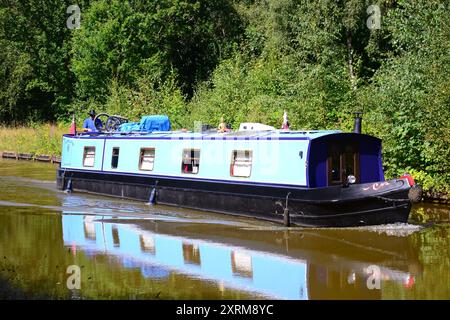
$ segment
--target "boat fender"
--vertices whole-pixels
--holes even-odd
[[[408,193],[408,198],[414,203],[420,202],[422,198],[423,192],[423,190],[420,185],[414,184],[411,188]]]
[[[73,190],[72,184],[72,180],[70,179],[69,179],[65,190],[63,191],[66,193],[71,193]]]
[[[149,200],[149,204],[153,205],[154,204],[156,203],[156,188],[153,188],[150,194]]]
[[[415,182],[413,178],[410,174],[406,173],[405,173],[399,178],[402,179],[407,179],[408,182],[411,187],[415,185]]]
[[[149,204],[153,205],[156,204],[156,199],[157,193],[156,189],[158,181],[157,182],[156,180],[155,185],[152,190],[149,197]]]

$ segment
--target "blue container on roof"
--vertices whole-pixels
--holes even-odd
[[[165,115],[152,115],[150,116],[143,116],[139,123],[133,122],[125,123],[119,126],[118,131],[123,133],[138,132],[149,132],[149,133],[157,131],[171,131],[171,125],[169,117]]]
[[[140,127],[141,131],[151,132],[156,131],[170,131],[171,129],[171,124],[168,116],[164,115],[152,115],[150,116],[143,116],[141,119],[140,123]]]

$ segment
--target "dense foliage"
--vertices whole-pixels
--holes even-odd
[[[243,121],[257,121],[280,127],[283,110],[288,110],[291,127],[297,129],[313,129],[334,128],[351,131],[353,111],[365,111],[363,131],[383,138],[385,170],[390,178],[409,170],[429,191],[438,194],[450,191],[450,5],[448,0],[201,0],[89,0],[78,1],[81,11],[81,28],[72,30],[66,27],[67,9],[72,1],[50,0],[2,0],[0,4],[0,122],[26,123],[30,121],[67,121],[73,111],[81,121],[88,108],[125,115],[136,121],[142,114],[165,113],[170,116],[175,127],[192,127],[195,120],[217,125],[221,116],[235,128]],[[378,7],[381,19],[376,20]]]

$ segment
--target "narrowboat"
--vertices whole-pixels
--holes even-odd
[[[106,129],[98,132],[68,134],[63,136],[62,157],[60,166],[57,171],[57,185],[60,190],[89,192],[155,203],[250,217],[305,227],[348,227],[407,222],[414,196],[420,193],[411,176],[405,175],[397,179],[385,180],[383,171],[381,153],[381,139],[361,133],[361,117],[356,117],[354,133],[335,130],[314,130],[310,131],[280,130],[265,125],[248,123],[242,124],[237,131],[226,130],[222,133],[204,126],[194,131],[171,131],[168,116],[144,116],[140,123],[123,123],[112,116],[106,122]]]
[[[288,234],[283,230],[260,230],[256,237],[253,232],[238,232],[221,224],[211,225],[206,228],[180,228],[178,224],[161,221],[117,219],[107,215],[99,217],[74,213],[64,213],[61,218],[64,246],[83,250],[90,261],[106,254],[114,257],[116,262],[146,278],[167,280],[173,272],[183,274],[189,277],[219,283],[224,287],[255,293],[267,298],[280,299],[377,299],[383,298],[384,282],[395,283],[410,290],[415,284],[415,279],[421,275],[423,269],[412,239],[408,236],[365,231],[363,237],[358,229],[299,230]],[[378,289],[367,285],[375,273],[372,268],[379,265],[379,275],[383,282]]]

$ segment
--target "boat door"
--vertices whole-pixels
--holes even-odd
[[[342,184],[346,180],[349,175],[353,175],[356,179],[356,183],[360,182],[359,153],[356,143],[351,143],[342,141],[330,142],[328,157],[327,162],[328,182],[328,186]]]

